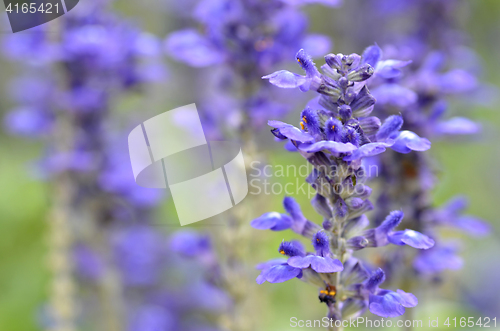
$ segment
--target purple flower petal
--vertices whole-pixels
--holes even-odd
[[[449,135],[460,135],[477,134],[481,130],[481,126],[473,121],[469,119],[462,117],[453,117],[451,119],[437,123],[435,127],[435,131],[440,134]]]
[[[288,4],[296,6],[314,4],[319,4],[331,7],[336,7],[342,4],[342,0],[280,0]]]
[[[452,270],[456,270],[460,269],[463,265],[463,261],[461,257],[457,255],[457,247],[453,245],[448,245],[444,246],[440,246],[424,251],[420,251],[419,255],[415,259],[413,263],[414,269],[423,274],[430,274],[442,272],[444,270],[448,269]]]
[[[428,139],[419,137],[418,135],[410,131],[405,131],[400,132],[396,138],[395,143],[390,147],[394,150],[400,153],[406,154],[412,151],[425,151],[431,148],[431,143]]]
[[[282,258],[276,258],[278,259],[273,259],[266,262],[261,263],[255,266],[256,269],[261,270],[265,270],[270,268],[276,265],[281,264],[286,264],[287,260],[288,259]]]
[[[480,237],[488,235],[491,231],[491,225],[478,218],[471,216],[461,216],[455,220],[452,224],[457,227],[464,231],[468,234],[472,236]]]
[[[317,272],[320,273],[328,273],[339,272],[343,270],[343,266],[340,260],[327,257],[313,256],[314,257],[311,262],[311,268]]]
[[[375,68],[380,59],[382,55],[382,51],[379,46],[376,44],[366,48],[362,55],[362,64],[368,64]]]
[[[301,48],[307,50],[310,56],[314,57],[323,55],[329,53],[332,46],[331,40],[328,36],[320,34],[309,34],[303,39]]]
[[[30,137],[37,137],[49,132],[52,125],[52,120],[50,115],[41,110],[28,107],[22,107],[14,110],[6,114],[4,121],[6,131],[12,134],[22,135]]]
[[[286,70],[280,70],[268,75],[261,77],[264,79],[269,79],[270,83],[278,87],[285,88],[295,88],[300,86],[306,83],[306,77],[290,72]]]
[[[250,224],[253,228],[261,230],[266,230],[270,229],[274,231],[279,231],[284,230],[290,228],[292,223],[291,219],[288,215],[275,212],[270,212],[265,214],[253,220]]]
[[[407,61],[394,60],[390,59],[389,60],[379,61],[375,68],[375,74],[386,79],[394,78],[401,75],[401,68],[402,68],[408,65],[412,62],[411,60]]]
[[[345,161],[353,161],[372,156],[379,154],[385,151],[386,150],[385,146],[387,145],[383,143],[369,143],[362,146],[356,150],[350,155],[347,156],[342,159]]]
[[[341,262],[337,259],[333,259],[328,257],[323,257],[315,255],[308,255],[304,257],[298,256],[294,256],[289,258],[287,263],[291,266],[303,269],[311,267],[314,270],[319,273],[329,273],[338,272],[343,270],[343,266]]]
[[[376,137],[378,141],[383,141],[385,140],[396,132],[400,130],[403,124],[403,120],[402,116],[398,115],[392,115],[387,118],[379,129],[377,133],[376,132]]]
[[[305,143],[314,141],[314,138],[308,133],[304,132],[293,126],[279,121],[268,121],[268,125],[269,125],[278,129],[280,137],[283,136],[289,139]]]
[[[169,246],[172,251],[182,254],[189,257],[194,257],[211,251],[212,247],[210,239],[207,235],[190,230],[184,230],[182,231],[178,231],[170,237]]]
[[[372,293],[374,293],[378,288],[378,286],[384,282],[386,278],[384,271],[380,268],[378,268],[378,269],[372,272],[368,279],[366,279],[363,283],[364,288],[368,291]]]
[[[371,294],[369,300],[370,303],[369,308],[370,312],[379,316],[386,317],[395,317],[403,315],[405,311],[405,307],[408,308],[414,307],[418,304],[418,300],[413,294],[405,292],[401,290],[394,292],[386,290],[381,290],[377,295]]]
[[[268,269],[263,271],[257,279],[257,283],[261,284],[266,281],[270,283],[281,283],[289,280],[299,276],[302,272],[300,268],[295,268],[289,265],[285,264],[279,264],[281,265],[276,265]]]
[[[285,150],[286,150],[290,152],[297,152],[297,147],[292,143],[293,142],[289,140],[288,139],[284,145]]]
[[[385,84],[371,90],[372,95],[376,98],[378,104],[385,104],[392,105],[403,108],[408,106],[416,102],[418,97],[416,93],[409,89],[398,84],[391,83],[389,84]]]
[[[408,230],[394,232],[389,234],[388,238],[390,243],[401,246],[406,244],[407,245],[419,249],[428,249],[434,246],[434,240],[423,234],[419,232],[406,229]]]
[[[177,31],[170,34],[165,41],[165,49],[172,57],[181,62],[183,62],[194,67],[204,67],[220,63],[224,60],[224,55],[218,50],[215,47],[208,39],[195,30],[191,29],[187,29],[185,30]]]
[[[276,120],[269,120],[268,123],[268,125],[274,128],[281,128],[290,126],[292,125]]]
[[[370,294],[369,299],[369,308],[370,312],[376,315],[388,318],[389,317],[395,317],[403,315],[406,309],[399,303],[399,299],[396,293],[390,292],[384,295],[378,295]]]
[[[343,143],[332,141],[321,141],[311,144],[304,144],[299,147],[299,149],[308,153],[312,153],[324,150],[328,150],[334,154],[347,153],[351,152],[357,149],[357,147],[350,143]]]
[[[464,70],[460,69],[456,69],[448,72],[440,77],[439,82],[440,87],[444,93],[462,93],[470,91],[477,87],[477,78],[468,72]]]
[[[404,306],[402,307],[410,308],[414,307],[418,305],[418,299],[411,293],[407,293],[402,290],[398,289],[397,292],[401,299],[400,303]]]

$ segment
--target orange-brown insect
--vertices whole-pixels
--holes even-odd
[[[318,298],[319,298],[320,302],[324,302],[328,305],[335,303],[336,289],[336,287],[332,285],[328,284],[327,285],[325,289],[326,290],[320,290]]]

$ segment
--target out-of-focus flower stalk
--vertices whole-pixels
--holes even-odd
[[[53,194],[53,205],[49,220],[48,254],[49,258],[49,268],[52,274],[52,282],[50,296],[54,325],[49,329],[52,331],[72,331],[76,330],[75,321],[77,310],[75,299],[75,294],[76,286],[74,280],[71,251],[73,236],[70,223],[70,219],[71,211],[69,207],[71,198],[73,194],[70,182],[65,174],[61,174],[54,185]]]
[[[49,267],[52,274],[50,298],[51,311],[54,325],[50,325],[50,331],[73,331],[77,330],[75,321],[79,312],[75,298],[77,288],[74,279],[74,268],[72,256],[72,249],[74,241],[74,235],[71,221],[73,213],[72,208],[74,201],[75,191],[71,175],[65,172],[57,174],[52,187],[52,209],[49,213],[48,257]],[[57,130],[53,131],[52,143],[57,151],[64,153],[72,152],[73,146],[73,133],[72,122],[68,114],[58,117]],[[52,34],[52,38],[59,38],[61,26],[56,22],[53,27],[56,32]],[[51,40],[57,43],[58,40]]]
[[[110,235],[106,225],[110,220],[104,220],[103,216],[112,214],[107,203],[99,203],[96,198],[86,192],[82,192],[82,183],[93,185],[98,181],[97,174],[88,174],[85,179],[68,170],[57,173],[52,181],[53,185],[52,205],[49,248],[50,263],[53,275],[51,300],[54,316],[54,322],[53,331],[64,331],[77,330],[75,321],[82,307],[78,305],[77,296],[78,289],[75,281],[74,258],[74,250],[77,241],[85,242],[99,251],[104,262],[103,266],[102,275],[99,280],[97,289],[100,306],[98,311],[102,312],[100,326],[101,330],[120,331],[124,329],[123,321],[124,317],[123,310],[122,283],[115,267],[110,246]],[[55,152],[61,155],[68,155],[75,151],[75,133],[83,131],[78,125],[77,112],[67,110],[59,112],[54,124],[53,136],[50,143]],[[104,146],[105,137],[94,134],[92,138],[97,146]],[[105,150],[93,149],[94,157],[98,160],[103,160],[105,156]],[[64,77],[69,74],[62,65],[60,69]],[[101,121],[106,120],[106,114],[101,114]],[[85,221],[85,225],[76,223]]]

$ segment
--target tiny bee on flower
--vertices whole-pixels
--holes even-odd
[[[328,305],[335,303],[336,287],[332,285],[328,284],[327,284],[325,289],[321,291],[320,289],[318,299],[319,297],[320,302],[324,302]]]

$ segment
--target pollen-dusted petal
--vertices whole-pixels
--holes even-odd
[[[280,129],[280,133],[284,136],[292,140],[298,141],[304,143],[306,143],[314,141],[314,138],[308,133],[302,131],[295,127],[291,126],[287,127],[284,127]]]
[[[278,249],[279,253],[290,257],[297,256],[305,256],[305,249],[303,245],[299,241],[293,240],[291,241],[283,241],[280,245]]]
[[[320,230],[313,236],[312,240],[312,244],[315,249],[317,254],[321,256],[329,256],[330,254],[330,237],[322,230]]]
[[[336,118],[330,118],[325,122],[325,126],[324,130],[326,131],[327,140],[340,142],[342,137],[343,125],[341,121]]]
[[[319,75],[319,73],[315,65],[310,56],[304,49],[300,49],[296,54],[296,58],[301,67],[306,73],[306,77],[309,78]]]

